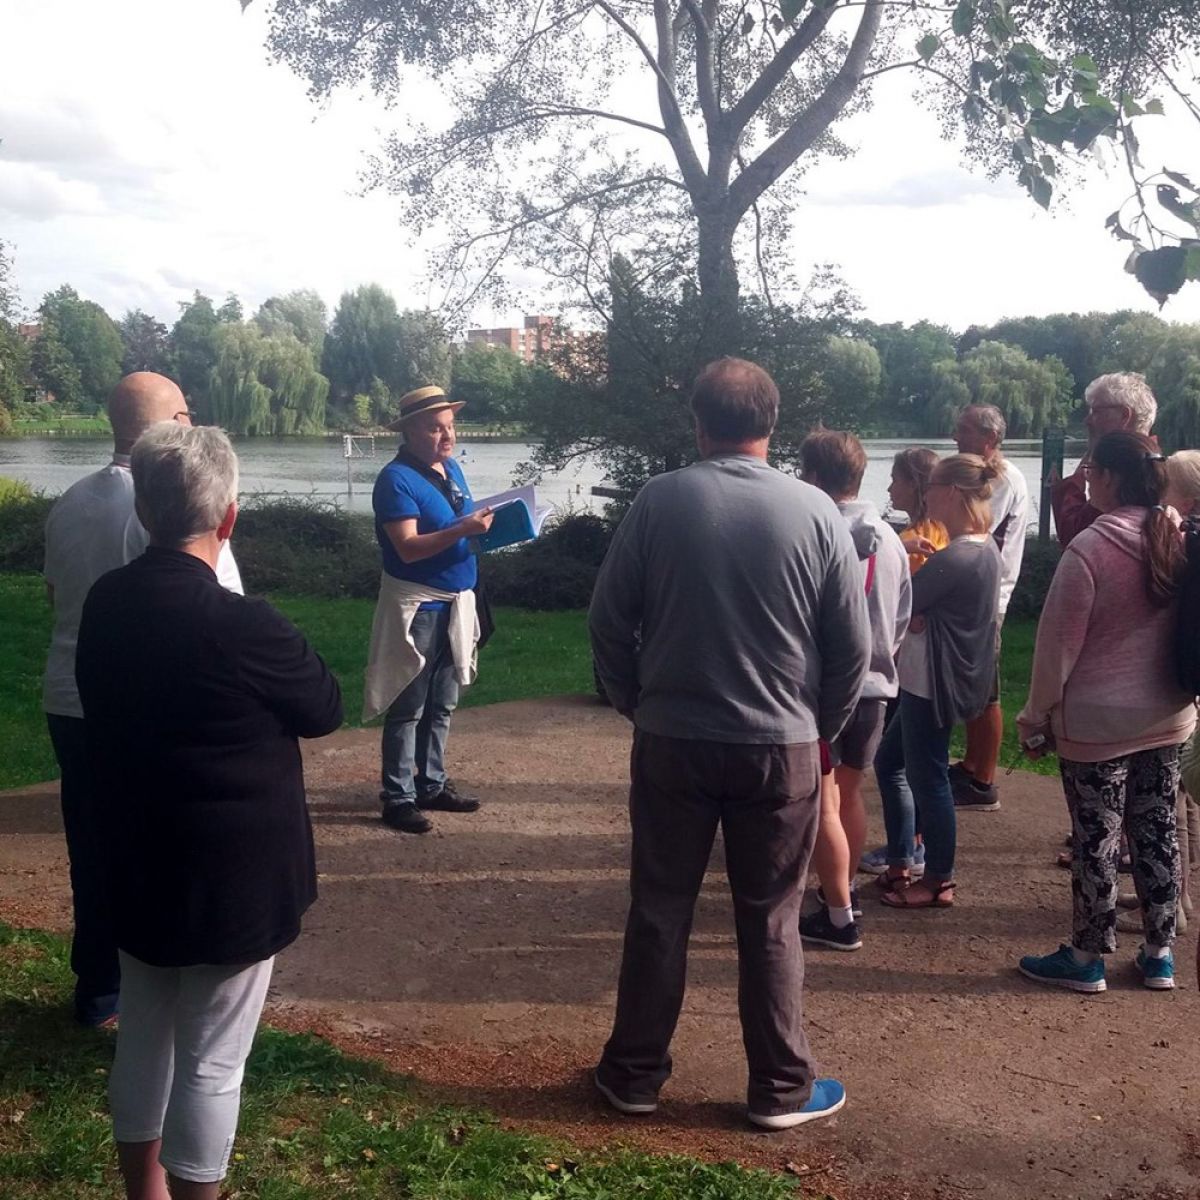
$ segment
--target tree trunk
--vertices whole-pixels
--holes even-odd
[[[698,275],[701,321],[696,351],[697,367],[724,355],[738,353],[740,349],[739,282],[733,251],[734,224],[724,207],[714,214],[698,214]]]

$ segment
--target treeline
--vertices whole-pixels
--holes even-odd
[[[685,389],[682,351],[693,315],[685,299],[664,304],[613,274],[613,313],[597,360],[562,341],[548,361],[530,366],[506,348],[451,346],[445,326],[432,311],[405,310],[377,283],[344,293],[331,317],[318,293],[304,289],[269,298],[248,318],[235,295],[218,304],[197,291],[170,327],[138,309],[116,319],[66,285],[46,295],[31,322],[41,328],[36,338],[19,334],[9,261],[0,243],[0,432],[17,416],[53,422],[63,415],[96,413],[122,372],[156,370],[177,380],[200,418],[242,435],[318,434],[327,429],[376,429],[393,419],[399,397],[414,386],[439,383],[467,402],[466,420],[521,425],[544,445],[546,465],[586,447],[630,459],[608,463],[614,477],[632,483],[686,460],[692,442],[686,408],[661,403]],[[1017,318],[960,333],[923,320],[909,326],[802,312],[747,299],[742,317],[744,350],[776,376],[797,438],[817,421],[885,436],[947,436],[957,411],[968,402],[995,403],[1006,415],[1011,437],[1038,437],[1047,425],[1071,424],[1088,381],[1109,370],[1146,373],[1160,403],[1158,431],[1166,446],[1200,446],[1200,328],[1130,311]]]
[[[219,304],[197,291],[170,327],[142,310],[130,310],[117,320],[66,285],[46,295],[30,319],[22,332],[13,291],[3,289],[9,266],[0,249],[0,433],[17,417],[52,422],[65,415],[98,413],[121,374],[138,370],[157,371],[178,381],[198,417],[240,435],[320,434],[329,428],[377,428],[396,416],[398,398],[411,388],[431,382],[450,387],[471,403],[471,420],[513,421],[530,386],[530,370],[511,350],[476,346],[452,348],[441,320],[429,311],[400,311],[393,297],[377,284],[365,285],[343,295],[331,318],[319,294],[304,289],[269,298],[249,318],[233,294]]]

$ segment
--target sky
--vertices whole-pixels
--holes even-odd
[[[423,276],[423,256],[399,225],[394,199],[360,192],[359,173],[391,123],[405,119],[368,96],[345,94],[318,106],[287,68],[271,63],[264,48],[265,9],[257,2],[243,13],[237,0],[0,0],[5,36],[0,49],[0,237],[14,245],[16,277],[28,308],[65,281],[116,316],[140,306],[169,323],[196,288],[218,298],[236,291],[249,312],[270,295],[311,286],[333,307],[342,292],[364,282],[381,282],[404,307],[424,307],[441,295]],[[1127,251],[1103,230],[1104,217],[1129,195],[1128,179],[1116,165],[1090,167],[1086,180],[1047,215],[1011,182],[970,173],[898,73],[881,82],[874,108],[841,128],[858,153],[784,182],[799,195],[790,252],[801,277],[813,263],[835,263],[873,320],[913,322],[924,317],[959,329],[1017,315],[1127,308],[1155,311],[1156,305],[1121,268]],[[1144,161],[1186,171],[1198,148],[1195,125],[1170,113],[1142,123]],[[1200,320],[1200,288],[1191,287],[1163,312],[1172,320]],[[520,314],[479,310],[472,324],[507,324]]]

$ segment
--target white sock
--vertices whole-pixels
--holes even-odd
[[[1170,946],[1154,946],[1144,942],[1142,947],[1147,957],[1156,959],[1169,957],[1170,952]]]
[[[1072,957],[1076,964],[1080,966],[1085,966],[1103,957],[1098,954],[1080,949],[1073,946],[1070,948]]]
[[[828,910],[831,922],[835,929],[843,929],[853,923],[853,915],[851,906],[842,907],[836,906],[828,906]]]

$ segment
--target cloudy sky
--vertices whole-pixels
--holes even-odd
[[[411,248],[386,195],[358,195],[357,172],[389,122],[398,119],[370,99],[348,95],[318,109],[287,69],[267,62],[261,3],[243,15],[236,0],[0,0],[5,36],[0,52],[0,236],[15,245],[18,282],[31,309],[44,292],[66,281],[116,315],[139,306],[169,322],[195,288],[217,297],[234,290],[250,310],[272,293],[314,286],[332,307],[343,289],[378,280],[395,293],[402,306],[420,307],[436,296],[421,279],[421,253]],[[1121,267],[1125,251],[1103,231],[1103,220],[1129,193],[1123,171],[1095,169],[1068,201],[1046,215],[1010,182],[991,182],[962,168],[957,149],[939,140],[936,121],[910,98],[910,85],[892,75],[872,111],[847,128],[860,153],[791,184],[806,193],[795,220],[794,255],[802,274],[812,262],[836,262],[873,319],[913,321],[925,317],[959,328],[1015,314],[1155,306]],[[1186,169],[1198,149],[1194,125],[1170,117],[1144,124],[1145,161]],[[1200,320],[1200,289],[1190,288],[1165,311],[1175,320]],[[477,321],[500,322],[518,314],[479,312]]]

